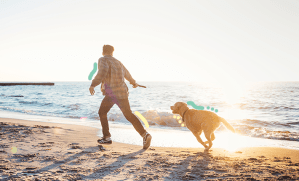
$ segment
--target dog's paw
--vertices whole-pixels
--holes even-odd
[[[211,152],[213,150],[209,147],[207,148],[205,148],[204,152]]]

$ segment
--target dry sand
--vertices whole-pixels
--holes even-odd
[[[151,147],[147,150],[143,150],[141,146],[118,143],[114,142],[112,145],[104,146],[105,150],[100,150],[96,142],[98,130],[95,128],[73,125],[28,121],[12,119],[0,118],[0,180],[299,180],[299,151],[279,148],[265,148],[261,147],[253,148],[244,148],[240,149],[235,152],[231,152],[218,148],[214,148],[206,154],[199,143],[199,148],[171,148]]]

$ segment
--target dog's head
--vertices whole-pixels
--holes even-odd
[[[172,105],[170,108],[171,109],[173,114],[180,114],[180,110],[184,107],[187,107],[187,104],[183,102],[176,102],[173,107]]]

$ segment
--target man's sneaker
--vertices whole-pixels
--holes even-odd
[[[152,137],[149,133],[145,133],[147,134],[143,137],[143,149],[147,149],[150,145]]]
[[[96,141],[100,144],[112,144],[112,141],[110,137],[109,138],[105,138],[103,137],[99,139]]]

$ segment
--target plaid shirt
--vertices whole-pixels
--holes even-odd
[[[123,99],[128,98],[129,93],[128,92],[128,88],[124,80],[124,78],[128,80],[133,86],[136,82],[131,76],[129,72],[122,63],[110,55],[104,55],[106,56],[100,58],[98,61],[98,72],[97,74],[92,81],[92,82],[91,86],[95,87],[100,84],[102,83],[101,88],[103,95],[107,95],[106,93],[108,88],[110,88],[117,99]],[[107,86],[104,85],[107,84]]]

